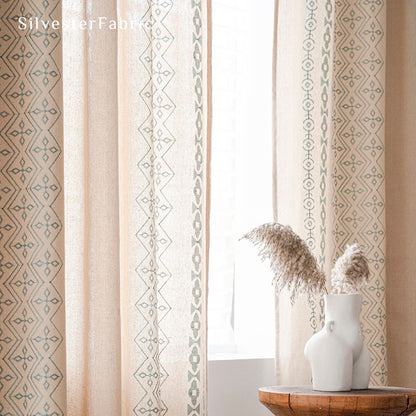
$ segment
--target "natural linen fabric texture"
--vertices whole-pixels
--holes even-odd
[[[61,32],[36,29],[25,31],[18,29],[18,18],[22,16],[36,18],[60,19],[61,13],[59,2],[13,1],[0,1],[0,368],[0,414],[9,416],[22,415],[63,415],[66,407],[65,381],[65,319],[63,303],[64,299],[64,233],[62,95]]]
[[[275,57],[275,189],[275,215],[279,222],[290,224],[306,241],[329,276],[334,261],[341,255],[347,244],[358,242],[370,261],[370,284],[362,289],[364,297],[361,318],[363,333],[371,354],[371,384],[387,385],[385,288],[384,149],[384,106],[385,8],[384,1],[356,0],[312,0],[302,1],[280,0],[278,6]],[[308,338],[322,327],[324,319],[323,300],[317,300],[309,311],[305,301],[299,301],[292,309],[285,295],[278,296],[276,304],[277,312],[277,371],[279,384],[310,383],[310,370],[302,351]]]
[[[207,67],[208,17],[207,2],[197,0],[192,2],[107,0],[21,1],[0,2],[1,91],[0,112],[0,205],[0,409],[2,415],[177,415],[206,415],[206,210],[206,177],[208,142]],[[64,19],[75,23],[104,16],[109,20],[119,16],[137,22],[127,30],[98,29],[82,30],[70,26],[62,31],[42,28],[26,32],[17,29],[17,18],[21,16],[60,20],[61,11]]]

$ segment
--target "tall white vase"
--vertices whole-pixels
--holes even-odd
[[[311,337],[307,343],[304,351],[312,370],[313,389],[321,391],[348,391],[352,389],[367,389],[369,384],[371,359],[361,331],[359,317],[361,309],[362,294],[337,294],[325,295],[325,325],[323,329]]]

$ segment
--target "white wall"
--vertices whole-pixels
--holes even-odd
[[[209,416],[270,416],[270,412],[258,401],[258,387],[275,385],[275,366],[273,358],[267,358],[259,359],[254,359],[214,360],[210,360],[208,364],[208,412]]]

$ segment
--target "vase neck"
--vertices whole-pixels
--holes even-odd
[[[359,320],[359,317],[361,309],[362,295],[360,294],[345,294],[341,295],[325,295],[325,317],[326,321],[342,321]]]

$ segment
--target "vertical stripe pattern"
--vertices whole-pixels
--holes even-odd
[[[63,304],[64,292],[63,205],[62,98],[61,59],[61,32],[57,30],[38,28],[23,30],[18,28],[18,17],[36,17],[47,20],[61,19],[61,1],[30,2],[14,0],[0,4],[0,188],[0,414],[9,416],[22,415],[64,415],[66,406],[64,378],[65,373],[64,312]]]

